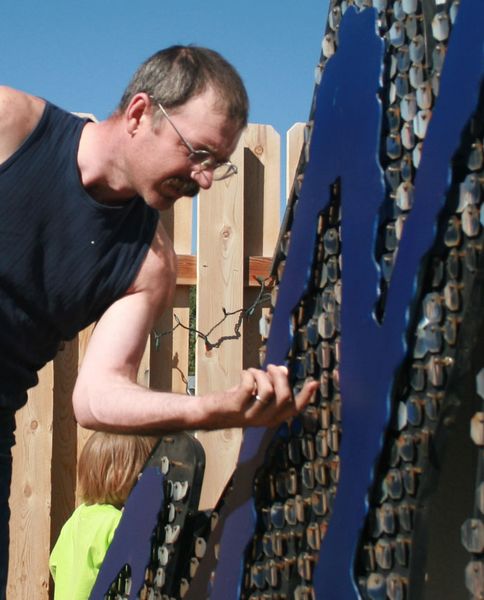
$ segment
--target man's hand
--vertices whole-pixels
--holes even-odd
[[[294,416],[305,408],[310,402],[319,385],[319,381],[307,381],[298,395],[294,398],[288,378],[288,369],[284,366],[268,365],[267,371],[251,368],[242,372],[240,384],[224,393],[224,400],[228,418],[238,422],[235,426],[247,427],[252,426],[263,426],[274,427]],[[227,424],[228,427],[233,425]]]

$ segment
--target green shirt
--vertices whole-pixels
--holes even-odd
[[[55,591],[54,600],[88,600],[104,558],[122,514],[120,510],[109,504],[99,504],[89,505],[81,504],[74,512],[65,524],[50,556],[49,565],[55,584]]]

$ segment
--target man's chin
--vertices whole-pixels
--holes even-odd
[[[192,194],[193,193],[184,193],[180,191],[176,192],[175,191],[171,192],[172,191],[169,192],[161,193],[160,196],[169,202],[174,203],[178,200],[182,198],[191,198],[195,197],[198,193],[198,191]]]
[[[169,194],[159,192],[155,194],[154,193],[149,196],[145,196],[145,203],[152,208],[163,211],[171,208],[180,197],[179,195],[173,194]]]

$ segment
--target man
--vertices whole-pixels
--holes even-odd
[[[73,398],[75,414],[80,424],[91,429],[124,432],[137,432],[277,425],[307,405],[318,383],[309,382],[293,400],[284,367],[269,366],[266,372],[256,369],[243,370],[239,385],[227,391],[191,397],[145,389],[136,384],[137,371],[149,332],[162,311],[172,303],[176,278],[176,257],[171,243],[158,219],[158,211],[170,208],[177,199],[211,187],[214,180],[234,175],[236,168],[229,159],[247,122],[248,104],[246,92],[238,73],[219,54],[204,48],[177,46],[157,53],[145,62],[135,74],[114,114],[104,122],[92,123],[65,112],[39,98],[7,88],[0,88],[0,441],[0,571],[0,598],[4,597],[7,566],[8,506],[15,410],[26,402],[26,390],[37,382],[37,371],[54,356],[61,340],[70,339],[87,324],[97,320],[77,381]]]

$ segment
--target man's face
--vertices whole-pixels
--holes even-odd
[[[160,210],[170,208],[177,199],[183,196],[195,196],[200,188],[209,189],[213,182],[213,174],[211,170],[199,170],[198,166],[190,157],[190,151],[185,142],[186,141],[196,150],[207,150],[220,162],[227,161],[235,149],[241,133],[240,129],[231,123],[226,116],[215,108],[216,95],[210,88],[182,106],[168,111],[170,121],[161,114],[155,100],[150,104],[141,118],[133,136],[131,173],[132,187],[138,194],[142,195],[148,205]],[[157,120],[152,118],[157,113]]]

